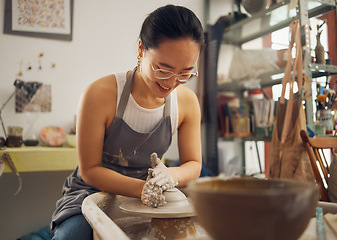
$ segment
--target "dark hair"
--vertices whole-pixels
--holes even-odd
[[[141,40],[143,45],[146,50],[153,48],[158,48],[161,42],[165,39],[171,39],[176,40],[187,37],[191,38],[202,46],[204,41],[204,35],[202,26],[199,19],[197,17],[192,11],[182,6],[167,5],[157,9],[147,16],[143,23],[139,37]]]

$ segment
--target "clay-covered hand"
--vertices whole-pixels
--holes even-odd
[[[149,181],[151,184],[160,186],[163,191],[173,188],[178,185],[178,183],[174,181],[170,174],[169,173],[168,169],[157,156],[157,154],[152,152],[151,156],[151,160],[153,169],[150,170],[149,174],[151,174],[151,179],[150,177]]]
[[[146,181],[142,192],[141,199],[142,203],[148,206],[156,208],[162,206],[166,204],[165,197],[163,194],[163,191],[160,186],[154,184],[148,181]],[[150,171],[153,171],[151,170],[153,169],[149,170],[149,174],[150,176]],[[147,178],[150,179],[152,178]]]

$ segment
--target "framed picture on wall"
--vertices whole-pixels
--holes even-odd
[[[30,1],[10,0],[6,0],[5,5],[4,34],[11,34],[35,37],[47,38],[72,41],[73,11],[73,0],[38,0]]]

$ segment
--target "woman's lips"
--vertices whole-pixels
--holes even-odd
[[[157,86],[158,85],[160,90],[164,92],[166,92],[170,90],[172,88],[168,88],[164,86],[163,86],[157,82]]]

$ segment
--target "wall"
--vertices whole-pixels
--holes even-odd
[[[75,1],[74,8],[73,41],[61,41],[4,34],[0,34],[0,77],[1,81],[0,98],[0,103],[4,102],[14,90],[13,83],[20,69],[19,63],[22,59],[25,63],[22,67],[23,76],[19,78],[24,81],[38,81],[52,85],[52,112],[41,114],[35,125],[37,130],[50,125],[63,127],[68,133],[73,124],[79,98],[85,87],[94,80],[111,73],[125,71],[133,68],[136,64],[138,34],[143,20],[149,12],[161,5],[168,3],[169,1],[124,1],[117,4],[113,1],[104,0],[96,3],[92,1],[85,0],[81,1]],[[5,108],[2,114],[5,125],[17,125],[27,127],[23,114],[15,113],[14,108],[14,97]],[[203,20],[203,5],[201,0],[196,1],[170,1],[172,3],[177,3],[190,7]],[[41,52],[45,53],[42,59],[43,70],[38,70],[38,56]],[[2,14],[4,11],[4,0],[0,6]],[[28,71],[29,60],[32,65],[32,70]],[[0,20],[0,26],[3,27],[3,16]],[[50,67],[52,62],[56,64],[55,68]],[[0,136],[4,134],[0,129]],[[190,87],[194,88],[193,82]]]
[[[27,72],[28,64],[22,66],[23,76],[19,78],[24,81],[38,81],[52,85],[52,113],[42,113],[35,125],[37,130],[50,125],[63,127],[67,133],[73,124],[79,97],[86,86],[93,81],[112,72],[119,72],[131,69],[137,64],[137,40],[141,25],[147,14],[159,6],[169,3],[182,5],[190,8],[198,15],[203,23],[203,0],[177,0],[173,1],[155,0],[141,0],[120,1],[102,0],[98,1],[86,0],[82,0],[74,2],[73,41],[54,40],[3,34],[4,9],[5,1],[0,1],[0,104],[4,103],[14,90],[13,83],[20,69],[20,63],[21,59],[25,62],[31,61],[33,69]],[[4,240],[16,238],[49,224],[49,220],[55,204],[61,193],[61,186],[68,172],[53,172],[49,173],[23,173],[23,191],[16,197],[12,196],[16,189],[18,184],[14,174],[6,173],[0,179],[0,238]],[[26,127],[27,125],[22,114],[15,113],[14,108],[15,102],[13,98],[1,113],[6,125],[18,125]],[[38,70],[38,56],[41,52],[45,53],[42,59],[42,69]],[[174,146],[167,155],[177,159],[177,150]],[[190,83],[189,87],[196,90],[196,83]],[[56,64],[55,68],[50,67],[52,62]],[[1,128],[0,136],[4,136]]]

